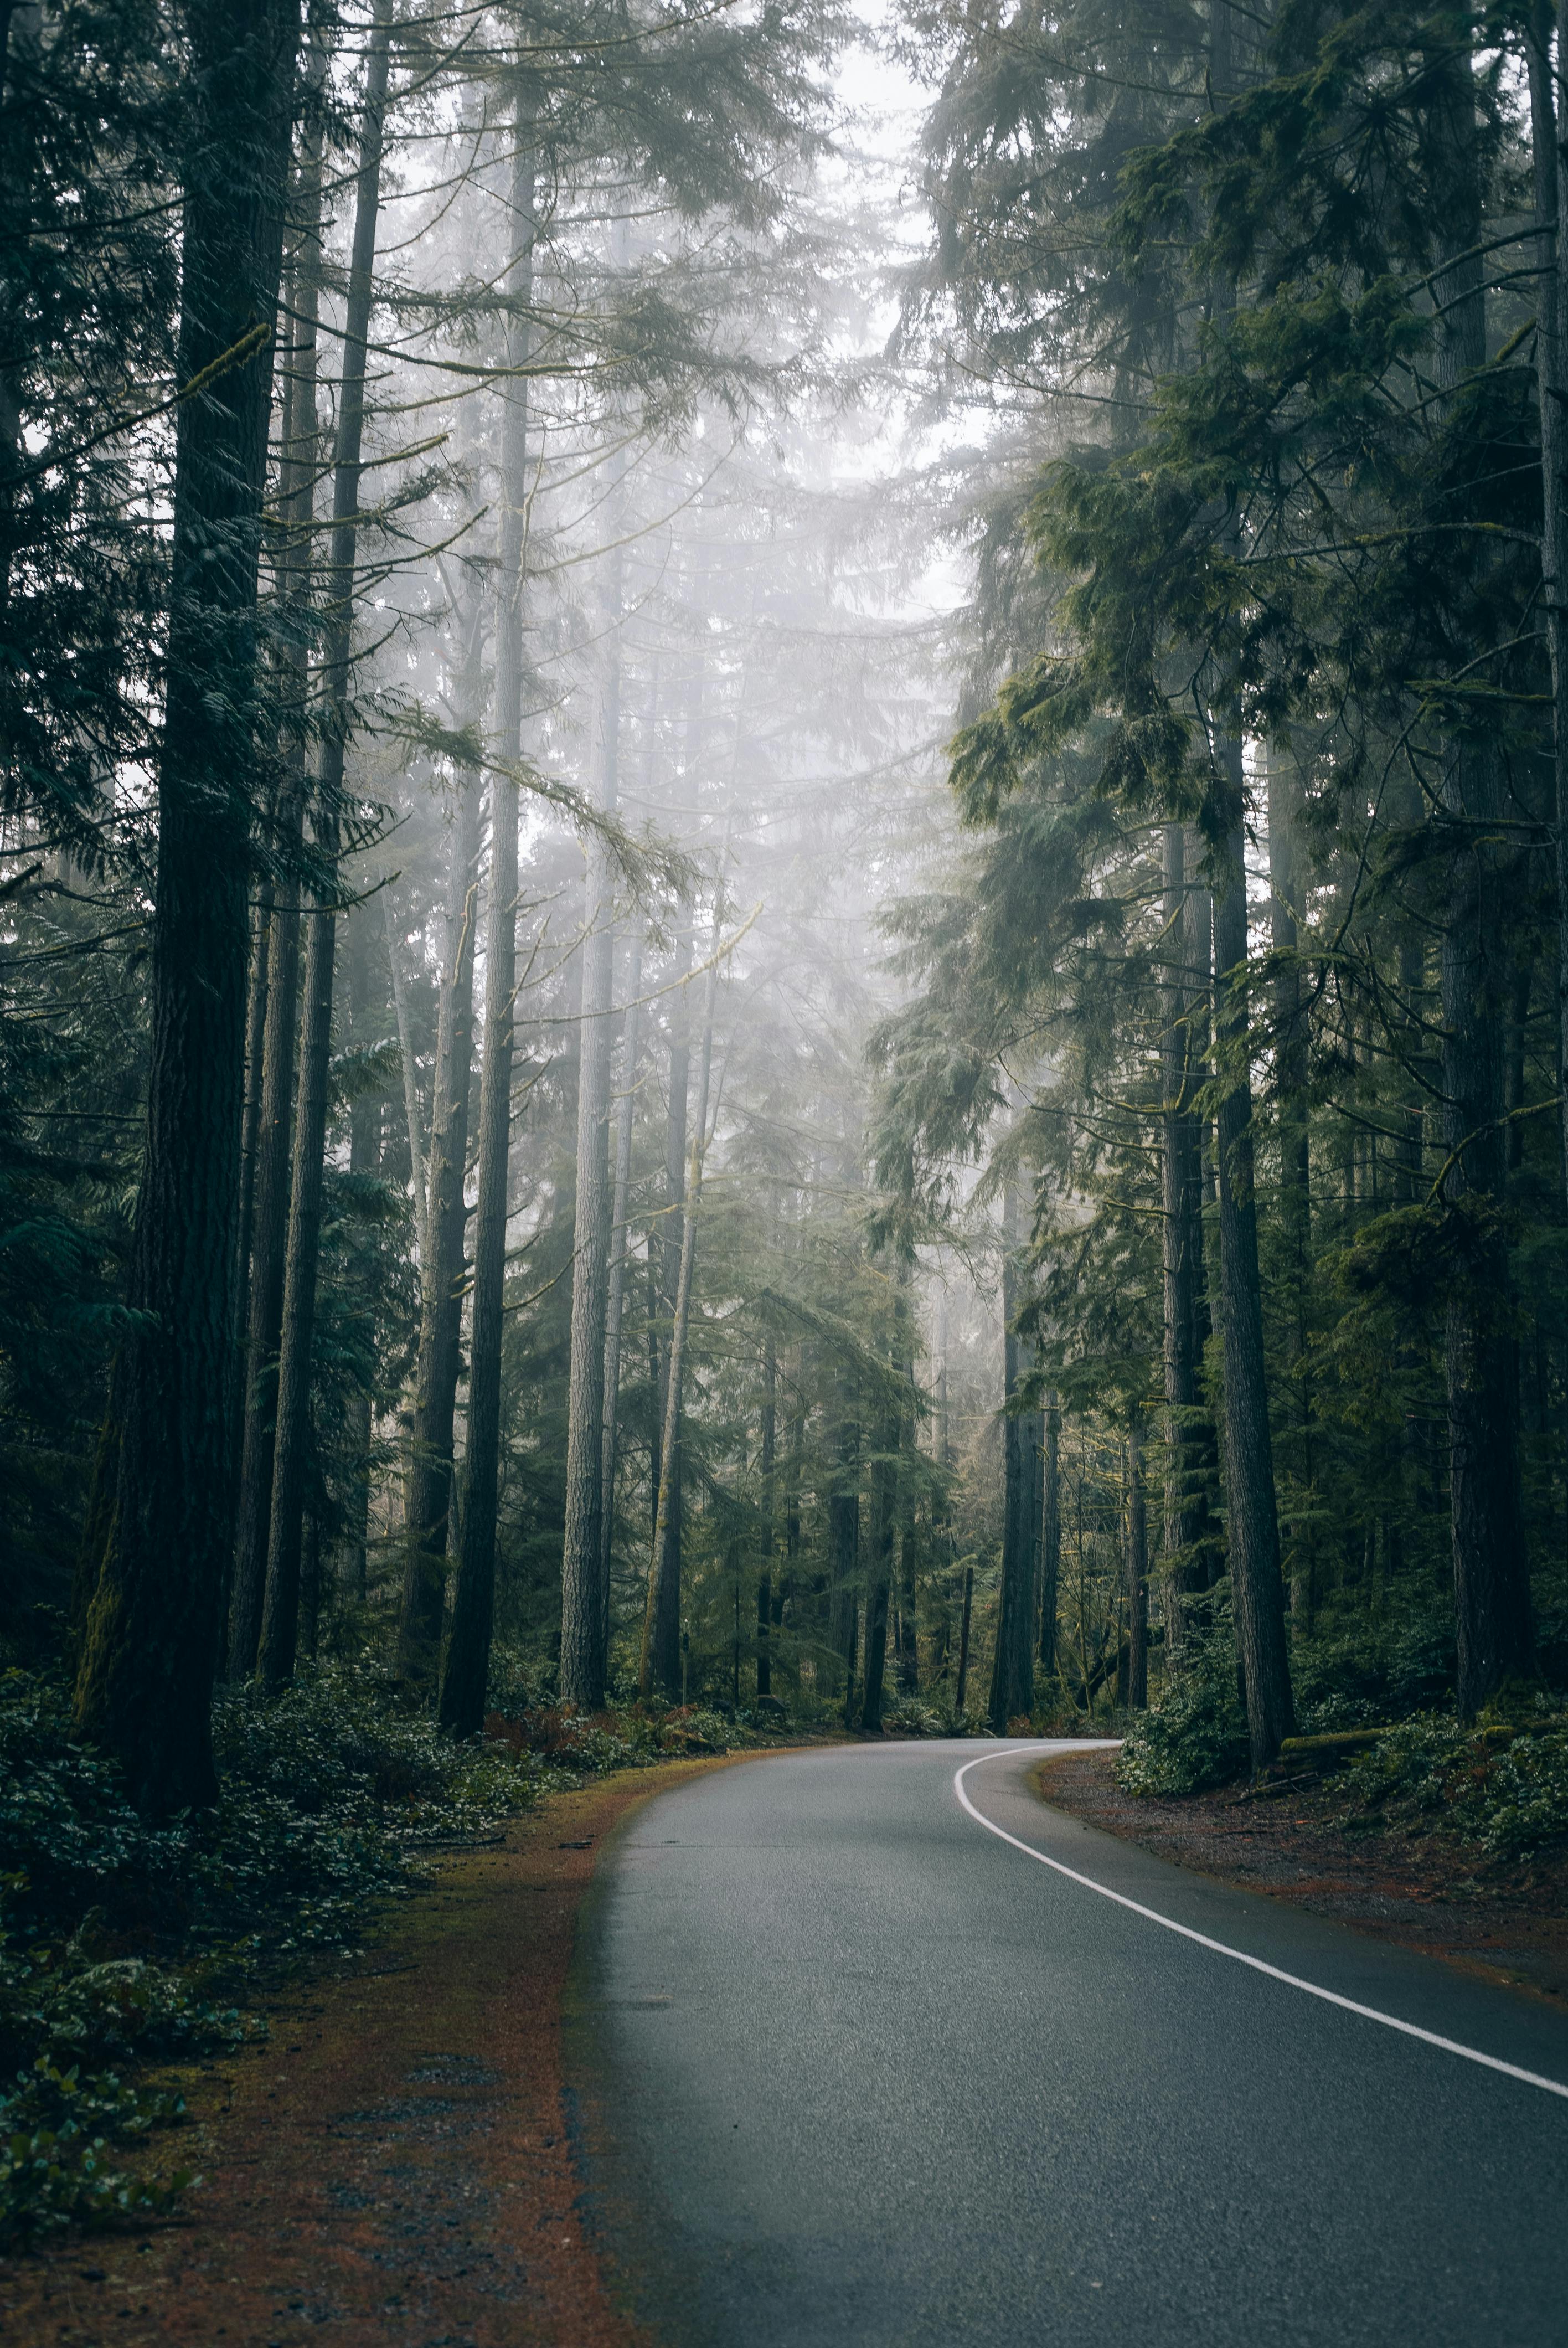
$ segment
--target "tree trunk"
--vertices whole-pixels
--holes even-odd
[[[1302,1367],[1307,1344],[1307,1308],[1310,1271],[1310,1180],[1308,1135],[1308,1032],[1300,970],[1295,959],[1298,947],[1296,836],[1300,785],[1287,753],[1270,744],[1266,751],[1270,891],[1270,944],[1280,960],[1274,980],[1275,1057],[1281,1169],[1281,1213],[1286,1243],[1290,1390],[1294,1402],[1296,1466],[1303,1490],[1312,1483],[1311,1394]],[[1310,1632],[1313,1600],[1312,1533],[1305,1529],[1296,1536],[1290,1579],[1292,1632],[1300,1638]]]
[[[486,940],[485,1032],[482,1062],[465,1504],[451,1624],[440,1694],[440,1722],[449,1735],[471,1735],[482,1725],[493,1624],[500,1474],[501,1375],[515,1011],[518,793],[515,772],[493,773],[489,900]],[[500,553],[497,601],[497,741],[498,763],[515,769],[521,753],[527,516],[529,493],[528,376],[520,373],[509,380],[502,417]],[[515,241],[507,287],[515,306],[507,342],[511,365],[524,368],[530,356],[538,165],[531,117],[519,102],[516,121],[511,196]]]
[[[279,583],[286,616],[283,657],[286,677],[281,745],[284,774],[277,802],[274,853],[283,865],[281,890],[268,882],[267,979],[257,1091],[249,1265],[245,1286],[246,1341],[238,1517],[228,1657],[230,1674],[245,1678],[254,1670],[259,1645],[271,1518],[278,1374],[290,1194],[298,1034],[302,915],[298,867],[306,796],[309,604],[314,563],[315,486],[320,459],[317,386],[323,139],[318,108],[309,119],[295,197],[302,226],[292,278],[292,309],[280,478],[281,541]],[[324,49],[313,37],[307,77],[318,91],[325,71]]]
[[[634,932],[629,963],[620,1097],[616,1105],[616,1142],[610,1222],[610,1259],[606,1307],[600,1586],[605,1593],[610,1591],[615,1524],[615,1495],[619,1460],[619,1411],[626,1275],[630,1251],[629,1209],[638,1056],[640,1039],[642,940]]]
[[[1173,1653],[1181,1644],[1187,1597],[1208,1581],[1199,1547],[1207,1532],[1207,1494],[1212,1440],[1202,1403],[1200,1317],[1204,1305],[1201,1136],[1192,1100],[1200,1065],[1192,1028],[1196,1002],[1186,869],[1186,836],[1182,824],[1163,826],[1163,911],[1167,952],[1162,984],[1162,1164],[1163,1376],[1167,1427],[1167,1464],[1164,1513],[1167,1636]]]
[[[1268,1408],[1256,1225],[1250,1075],[1245,1058],[1247,1014],[1242,986],[1247,953],[1243,778],[1240,741],[1215,727],[1214,757],[1225,824],[1225,876],[1214,900],[1215,1035],[1224,1086],[1216,1121],[1229,1546],[1233,1606],[1255,1771],[1267,1766],[1294,1725]]]
[[[772,1565],[774,1544],[774,1490],[776,1447],[776,1353],[772,1329],[764,1336],[763,1406],[761,1416],[759,1465],[761,1486],[759,1510],[759,1567],[756,1610],[756,1694],[759,1698],[772,1694],[771,1658]]]
[[[1561,237],[1563,156],[1553,48],[1557,10],[1546,0],[1536,0],[1530,12],[1527,46],[1536,218],[1536,362],[1542,486],[1542,604],[1552,675],[1555,794],[1554,836],[1558,963],[1558,1044],[1561,1065],[1568,1070],[1568,308],[1564,296]],[[1563,1179],[1568,1187],[1568,1086],[1563,1086],[1561,1112]]]
[[[421,1318],[405,1479],[404,1573],[397,1643],[397,1673],[412,1688],[426,1689],[435,1674],[441,1633],[453,1501],[455,1414],[461,1365],[462,1304],[465,1286],[466,1188],[472,1084],[474,985],[481,815],[481,777],[472,770],[461,777],[450,848],[429,1145],[422,1210]],[[469,617],[457,700],[464,719],[477,720],[482,708],[481,609],[477,593]]]
[[[1148,1551],[1145,1490],[1143,1474],[1143,1428],[1141,1416],[1134,1412],[1128,1432],[1128,1582],[1129,1630],[1127,1703],[1132,1710],[1143,1710],[1147,1706]]]
[[[679,1525],[670,1508],[670,1487],[679,1491],[682,1366],[687,1330],[710,1088],[714,1003],[718,973],[718,922],[715,910],[712,957],[709,963],[695,1133],[692,1138],[682,1224],[682,1247],[666,1380],[667,1387],[661,1449],[663,1464],[643,1632],[639,1684],[642,1694],[672,1693],[678,1677],[682,1565]]]
[[[1061,1559],[1060,1457],[1060,1402],[1054,1389],[1047,1393],[1043,1421],[1039,1662],[1042,1671],[1048,1674],[1055,1672],[1057,1657],[1057,1622]]]
[[[340,1574],[349,1597],[362,1604],[366,1597],[373,1416],[371,1393],[360,1387],[349,1403],[349,1445],[354,1478],[347,1496],[344,1554]],[[373,982],[368,908],[349,915],[348,962],[353,1033],[361,1043],[377,1032],[369,1025],[373,1012],[380,1010]],[[383,1105],[373,1096],[355,1099],[351,1118],[350,1173],[366,1179],[380,1172],[383,1156]]]
[[[217,1791],[210,1716],[221,1604],[235,1530],[232,1450],[236,1286],[251,808],[258,802],[255,610],[272,396],[267,346],[278,304],[299,0],[190,0],[183,17],[189,58],[179,379],[188,382],[252,336],[251,353],[177,411],[165,716],[158,778],[159,850],[153,919],[147,1136],[127,1299],[134,1315],[115,1380],[116,1500],[88,1616],[76,1692],[77,1727],[121,1760],[133,1800],[153,1813],[209,1805]]]
[[[889,1600],[897,1506],[898,1417],[888,1412],[880,1425],[877,1447],[871,1465],[871,1554],[866,1585],[864,1681],[859,1724],[863,1734],[881,1734]]]
[[[860,1429],[841,1373],[841,1402],[835,1447],[835,1471],[828,1498],[827,1519],[828,1574],[828,1634],[830,1646],[842,1661],[849,1658],[853,1643],[859,1577],[860,1460]]]
[[[309,1409],[329,1082],[337,911],[328,896],[312,910],[306,950],[305,1002],[279,1365],[276,1444],[260,1659],[260,1676],[273,1688],[291,1678],[296,1652],[303,1498],[310,1439]],[[329,707],[322,755],[317,853],[335,875],[335,850],[350,717],[349,697],[365,379],[391,36],[392,0],[377,0],[366,62],[366,82],[339,398],[331,556],[333,602],[323,663]]]
[[[1001,1293],[1004,1375],[1004,1511],[1000,1589],[989,1710],[993,1733],[1005,1735],[1011,1721],[1032,1712],[1037,1562],[1040,1529],[1040,1492],[1033,1468],[1032,1413],[1027,1418],[1009,1408],[1028,1369],[1028,1349],[1018,1337],[1013,1325],[1021,1302],[1020,1275],[1020,1210],[1016,1182],[1009,1178],[1004,1198]]]
[[[973,1566],[965,1568],[962,1601],[959,1652],[955,1704],[956,1715],[962,1718],[965,1708],[970,1647],[974,1576]]]
[[[612,889],[607,850],[596,835],[588,843],[577,1140],[576,1211],[569,1383],[560,1665],[561,1701],[587,1713],[603,1707],[608,1664],[609,1595],[604,1540],[604,1386],[610,1254],[612,1218],[608,1158],[614,931]],[[606,633],[598,727],[600,806],[612,813],[619,791],[620,553],[611,553],[600,615]]]
[[[679,1549],[682,1530],[682,1497],[679,1458],[675,1461],[668,1491],[663,1472],[662,1429],[666,1406],[670,1327],[672,1323],[681,1251],[682,1218],[684,1205],[690,1073],[689,1001],[685,979],[690,969],[692,943],[690,929],[682,929],[677,939],[675,975],[681,983],[671,1002],[664,1202],[650,1262],[657,1266],[658,1313],[655,1332],[657,1350],[657,1395],[652,1509],[655,1524],[660,1505],[669,1508]]]
[[[1489,724],[1453,733],[1444,748],[1443,817],[1450,842],[1440,965],[1445,1200],[1457,1242],[1447,1302],[1445,1351],[1450,1461],[1451,1526],[1458,1639],[1458,1701],[1461,1716],[1471,1717],[1504,1680],[1533,1671],[1534,1653],[1519,1466],[1517,1366],[1506,1234],[1505,1037],[1513,976],[1510,898],[1518,853],[1507,837],[1508,790],[1500,747]],[[1435,361],[1440,389],[1449,393],[1486,364],[1485,296],[1477,243],[1481,234],[1479,130],[1471,63],[1467,54],[1445,57],[1439,69],[1435,130],[1447,162],[1442,249],[1456,257],[1433,286],[1442,309]]]

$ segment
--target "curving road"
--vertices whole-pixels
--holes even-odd
[[[1563,2348],[1568,2342],[1568,2015],[1165,1863],[1041,1806],[1025,1780],[1045,1746],[965,1743],[834,1748],[769,1757],[697,1778],[642,1808],[600,1869],[580,1945],[569,2040],[589,2218],[630,2309],[671,2348]]]

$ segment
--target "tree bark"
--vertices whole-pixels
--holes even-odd
[[[1312,1482],[1311,1393],[1303,1368],[1307,1341],[1307,1311],[1310,1272],[1311,1206],[1308,1121],[1308,1030],[1303,986],[1298,963],[1298,878],[1295,846],[1300,786],[1287,754],[1271,743],[1266,750],[1270,897],[1270,945],[1279,961],[1274,978],[1275,1061],[1281,1174],[1281,1212],[1286,1245],[1289,1381],[1296,1436],[1296,1464],[1304,1491]],[[1304,1529],[1296,1540],[1290,1579],[1291,1628],[1298,1638],[1310,1632],[1314,1594],[1312,1533]]]
[[[271,907],[257,1115],[250,1263],[246,1292],[246,1345],[237,1535],[230,1632],[229,1671],[238,1678],[254,1671],[259,1644],[271,1517],[278,1373],[289,1210],[298,1036],[302,921],[299,864],[305,802],[310,604],[314,562],[315,487],[320,460],[317,390],[323,136],[319,99],[326,71],[325,46],[313,28],[305,75],[309,108],[295,193],[301,232],[294,263],[280,483],[279,585],[284,612],[282,657],[285,680],[281,729],[283,777],[277,801],[274,851],[282,867],[281,892],[267,885]]]
[[[1057,1658],[1057,1622],[1061,1560],[1060,1450],[1060,1402],[1054,1389],[1047,1392],[1043,1416],[1040,1628],[1039,1658],[1042,1672],[1054,1673]]]
[[[310,1396],[330,1066],[337,912],[328,891],[335,893],[335,849],[350,719],[349,698],[365,381],[391,38],[392,0],[377,0],[366,59],[366,83],[347,299],[334,468],[331,565],[333,603],[326,635],[324,666],[328,707],[321,762],[316,852],[329,869],[308,926],[299,1092],[279,1359],[276,1442],[259,1669],[265,1684],[277,1688],[292,1677],[297,1647],[302,1514],[310,1442]]]
[[[1128,1499],[1128,1582],[1129,1633],[1127,1703],[1132,1710],[1142,1710],[1147,1706],[1148,1597],[1148,1547],[1143,1460],[1143,1428],[1142,1416],[1135,1411],[1130,1423],[1127,1442]]]
[[[956,1689],[955,1713],[961,1719],[965,1709],[970,1648],[974,1574],[973,1566],[965,1568],[962,1601],[959,1655]]]
[[[147,1140],[127,1297],[134,1316],[115,1381],[116,1500],[88,1615],[74,1702],[78,1728],[122,1762],[132,1799],[151,1813],[209,1805],[217,1792],[210,1716],[221,1604],[236,1529],[232,1458],[236,1286],[251,808],[257,800],[256,604],[272,388],[265,347],[278,308],[299,0],[191,0],[183,17],[190,66],[179,375],[187,383],[252,335],[253,354],[178,409],[164,720],[158,778],[159,851],[153,920]]]
[[[441,1725],[452,1735],[474,1735],[482,1725],[493,1626],[499,1494],[503,1327],[515,1016],[518,796],[515,769],[521,754],[529,422],[526,374],[512,376],[503,409],[501,541],[497,600],[497,770],[493,776],[489,901],[486,941],[486,981],[465,1503],[450,1631],[439,1698]],[[507,287],[513,304],[507,347],[512,366],[525,367],[531,353],[538,165],[532,117],[520,99],[516,120],[511,197],[514,244]]]
[[[1200,1123],[1192,1105],[1199,1063],[1193,1030],[1195,1005],[1186,871],[1186,836],[1182,824],[1163,827],[1163,911],[1166,955],[1162,983],[1162,1168],[1163,1373],[1167,1433],[1164,1529],[1167,1633],[1173,1653],[1181,1647],[1187,1598],[1208,1581],[1197,1550],[1208,1530],[1207,1491],[1212,1441],[1202,1403],[1200,1321],[1204,1299]]]
[[[560,1665],[561,1701],[589,1713],[604,1704],[608,1663],[609,1593],[604,1531],[605,1375],[609,1266],[612,1218],[608,1157],[614,931],[612,891],[607,850],[596,835],[587,848],[587,934],[584,944],[578,1113],[576,1207],[569,1383]],[[618,548],[610,558],[600,616],[606,631],[598,726],[600,806],[612,813],[619,792],[620,555]]]
[[[1013,1326],[1021,1303],[1020,1272],[1020,1207],[1016,1182],[1009,1178],[1004,1196],[1001,1291],[1004,1380],[1004,1511],[1000,1589],[989,1706],[992,1732],[1005,1735],[1011,1721],[1032,1712],[1037,1563],[1040,1529],[1040,1487],[1035,1475],[1034,1414],[1021,1415],[1009,1408],[1027,1371],[1029,1349],[1019,1338]]]
[[[472,1085],[473,1013],[481,815],[481,776],[472,770],[461,776],[451,843],[428,1155],[422,1212],[421,1317],[405,1478],[404,1572],[397,1643],[397,1673],[412,1688],[426,1689],[435,1674],[442,1626],[453,1499],[455,1415],[461,1365],[461,1334],[466,1262],[466,1189]],[[476,719],[481,710],[481,612],[477,593],[467,627],[457,705],[465,719]]]
[[[870,1473],[871,1522],[871,1553],[866,1585],[864,1678],[859,1725],[865,1735],[881,1734],[889,1601],[897,1505],[899,1418],[889,1411],[882,1419]]]
[[[1443,820],[1450,842],[1440,961],[1445,1202],[1456,1244],[1446,1308],[1445,1358],[1450,1457],[1450,1512],[1458,1643],[1458,1704],[1469,1718],[1505,1680],[1533,1672],[1534,1652],[1519,1464],[1518,1374],[1504,1216],[1508,1187],[1505,1107],[1506,1025],[1513,980],[1510,897],[1518,855],[1507,834],[1507,786],[1500,747],[1489,725],[1452,734],[1444,747]],[[1433,287],[1442,309],[1435,355],[1439,389],[1448,395],[1486,364],[1485,295],[1478,244],[1481,220],[1478,118],[1469,54],[1445,57],[1438,69],[1435,132],[1445,164],[1440,246],[1452,259]]]
[[[1553,34],[1558,12],[1549,0],[1536,0],[1529,15],[1527,46],[1536,219],[1536,366],[1542,483],[1542,581],[1553,705],[1554,839],[1558,963],[1558,1036],[1561,1065],[1568,1070],[1568,305],[1562,279],[1563,135],[1556,88]],[[1568,1189],[1568,1086],[1564,1086],[1561,1111],[1562,1177]]]
[[[776,1449],[776,1350],[771,1328],[764,1336],[763,1400],[761,1416],[759,1458],[761,1490],[759,1508],[759,1564],[756,1609],[756,1694],[759,1698],[771,1695],[772,1567],[774,1545],[774,1493]]]
[[[692,1138],[682,1223],[681,1255],[666,1380],[667,1387],[661,1449],[663,1465],[646,1606],[639,1684],[644,1696],[658,1691],[671,1695],[679,1683],[682,1559],[679,1524],[670,1504],[671,1487],[679,1494],[682,1369],[688,1323],[710,1089],[714,1004],[718,971],[718,922],[715,910],[712,954],[708,973],[695,1131]]]
[[[611,1210],[610,1255],[605,1327],[604,1402],[600,1585],[606,1594],[610,1591],[615,1523],[615,1494],[619,1460],[619,1412],[626,1276],[630,1251],[629,1206],[641,1019],[641,936],[634,932],[629,963],[620,1096],[616,1105],[616,1139]]]

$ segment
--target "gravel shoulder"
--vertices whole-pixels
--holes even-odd
[[[1526,1869],[1500,1869],[1440,1837],[1348,1828],[1341,1821],[1345,1805],[1331,1778],[1319,1785],[1260,1790],[1225,1788],[1203,1795],[1164,1798],[1129,1796],[1115,1782],[1113,1753],[1055,1755],[1030,1774],[1037,1792],[1049,1805],[1165,1859],[1242,1890],[1259,1892],[1568,2007],[1568,1855],[1559,1854]]]
[[[647,1799],[723,1761],[697,1759],[621,1774],[544,1800],[494,1847],[444,1860],[434,1887],[399,1912],[347,1978],[317,1980],[268,2008],[268,2042],[233,2060],[177,2075],[191,2113],[185,2128],[151,2142],[159,2167],[189,2166],[206,2178],[170,2222],[118,2234],[75,2237],[0,2262],[0,2337],[32,2348],[633,2348],[642,2335],[611,2305],[577,2210],[581,2188],[561,2088],[561,1996],[572,1957],[578,1910],[605,1838]]]

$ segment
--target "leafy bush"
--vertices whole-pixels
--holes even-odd
[[[1358,1814],[1391,1809],[1410,1823],[1427,1825],[1478,1843],[1488,1855],[1498,1859],[1527,1859],[1568,1838],[1568,1718],[1558,1713],[1517,1732],[1493,1727],[1467,1728],[1450,1717],[1429,1714],[1395,1726],[1354,1764],[1345,1783]]]
[[[1188,1643],[1180,1667],[1173,1671],[1157,1707],[1132,1718],[1115,1766],[1119,1783],[1136,1795],[1178,1795],[1193,1793],[1234,1778],[1248,1765],[1249,1750],[1245,1721],[1236,1685],[1234,1647],[1228,1627],[1224,1623]]]
[[[883,1713],[883,1725],[887,1734],[911,1737],[943,1737],[956,1733],[949,1720],[930,1704],[907,1694],[899,1695]]]
[[[381,1675],[337,1663],[309,1672],[275,1699],[247,1687],[222,1694],[214,1714],[221,1792],[216,1810],[151,1827],[128,1805],[114,1766],[75,1740],[62,1693],[19,1672],[0,1679],[0,2235],[162,2208],[189,2178],[137,2177],[116,2167],[110,2147],[179,2119],[179,2098],[139,2090],[124,2075],[138,2065],[204,2054],[236,2044],[253,2030],[233,2000],[259,1977],[310,1954],[354,1945],[376,1904],[421,1880],[423,1850],[489,1834],[561,1776],[540,1754],[488,1745],[453,1746],[425,1715],[410,1714]]]

